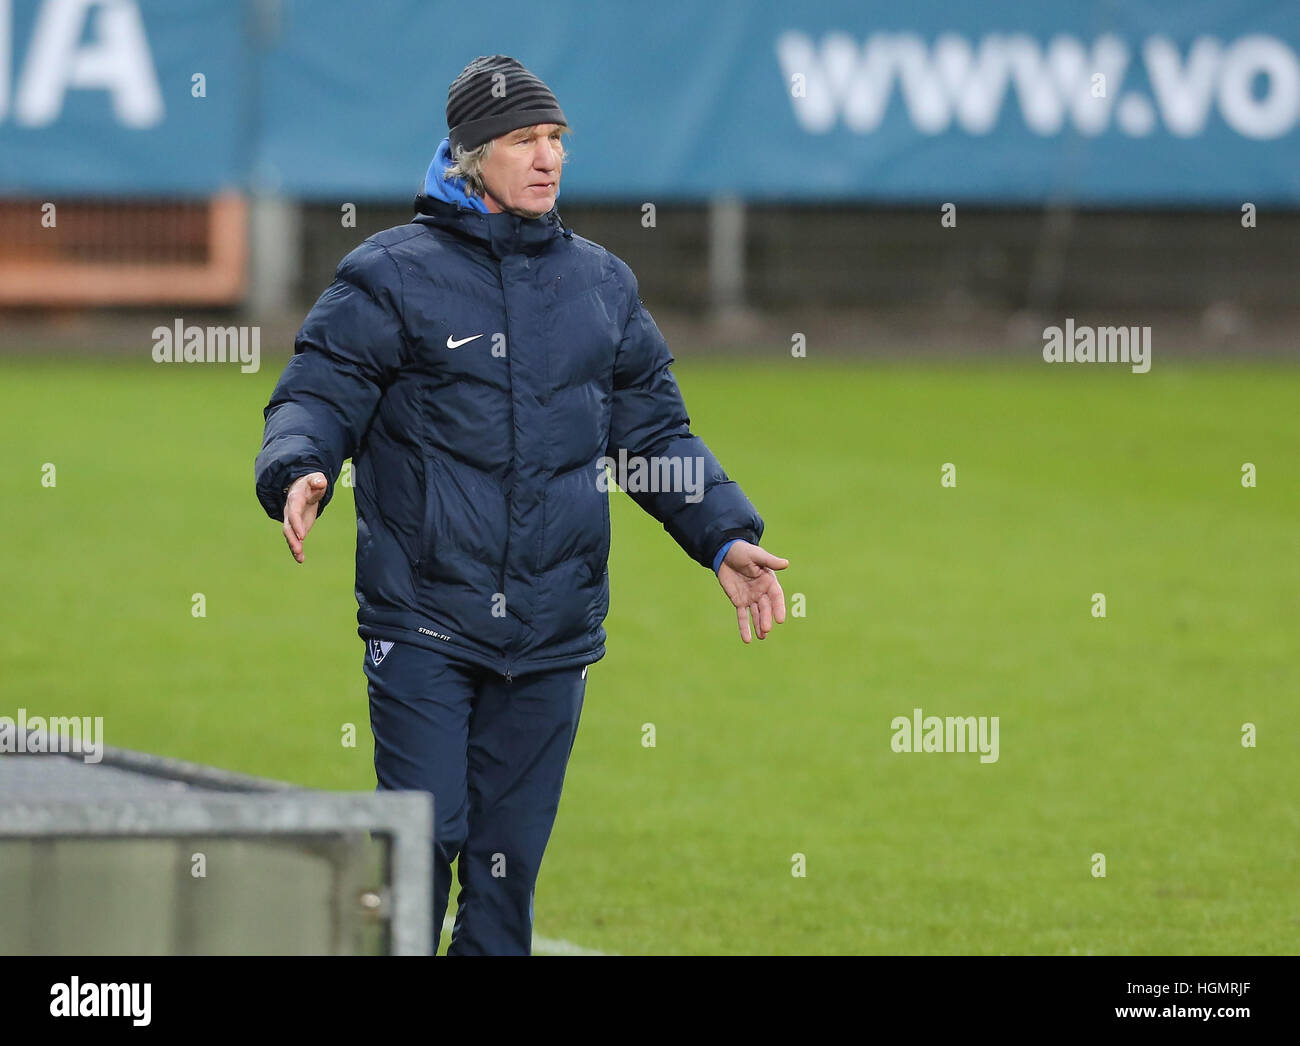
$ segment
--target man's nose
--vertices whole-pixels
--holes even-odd
[[[540,144],[534,155],[534,168],[549,173],[555,169],[559,153],[558,148],[548,140]]]

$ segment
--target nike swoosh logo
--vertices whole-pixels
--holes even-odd
[[[454,340],[450,334],[445,345],[449,349],[454,349],[483,336],[483,333],[458,340]]]

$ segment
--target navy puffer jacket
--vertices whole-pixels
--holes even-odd
[[[265,434],[256,465],[257,497],[271,518],[282,521],[286,488],[298,477],[320,470],[328,477],[327,504],[345,459],[352,457],[357,518],[356,591],[360,635],[453,650],[506,676],[588,663],[603,657],[608,596],[609,504],[597,466],[603,457],[702,458],[705,491],[629,492],[699,564],[706,566],[731,537],[758,543],[764,522],[690,426],[664,339],[640,301],[630,268],[610,252],[564,228],[556,210],[539,219],[475,212],[421,195],[413,222],[374,235],[344,258],[332,283],[309,312],[265,412]]]

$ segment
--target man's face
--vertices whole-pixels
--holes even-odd
[[[533,219],[545,214],[554,207],[561,173],[561,124],[539,124],[509,132],[495,139],[493,147],[484,161],[482,174],[485,190],[484,202],[490,213],[508,212]]]

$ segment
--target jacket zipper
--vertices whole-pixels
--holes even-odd
[[[506,559],[503,565],[500,592],[505,593],[505,576],[509,566],[509,557],[511,548],[510,533],[510,522],[512,509],[514,486],[517,475],[515,468],[517,461],[517,448],[515,444],[515,398],[511,362],[511,352],[507,350],[506,360],[508,393],[510,405],[510,420],[512,468],[511,488],[507,493],[507,526]],[[502,258],[497,257],[497,273],[502,289],[502,302],[506,320],[505,327],[509,331],[509,315]],[[508,685],[513,682],[513,660],[506,659],[503,674]],[[507,659],[511,653],[514,643],[512,634],[506,645]]]

